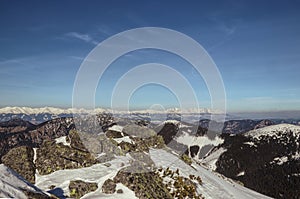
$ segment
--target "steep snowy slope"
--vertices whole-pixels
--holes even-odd
[[[36,187],[32,185],[25,180],[16,173],[4,165],[2,163],[0,166],[0,197],[3,198],[12,198],[25,199],[29,197],[29,196],[43,199],[44,198],[50,198],[50,196],[40,190]]]

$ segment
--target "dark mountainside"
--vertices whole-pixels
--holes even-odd
[[[299,146],[300,140],[300,131],[294,132],[292,130],[282,131],[279,130],[275,135],[262,135],[258,137],[247,136],[243,134],[232,136],[228,134],[223,134],[224,143],[216,148],[225,148],[226,150],[219,158],[216,164],[216,171],[230,178],[241,182],[247,187],[269,196],[277,198],[287,198],[300,199],[300,158],[299,154],[300,150]]]

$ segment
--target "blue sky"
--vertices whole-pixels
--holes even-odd
[[[84,58],[100,42],[115,34],[129,29],[149,26],[169,28],[183,33],[193,38],[203,46],[214,60],[223,78],[227,96],[227,106],[229,111],[265,111],[300,110],[300,4],[296,1],[208,1],[162,1],[29,1],[15,1],[1,0],[0,8],[0,106],[29,106],[38,107],[45,106],[68,107],[72,106],[72,92],[76,74]],[[169,65],[187,77],[195,90],[201,106],[210,108],[210,98],[201,76],[195,74],[190,65],[172,54],[155,50],[143,50],[139,52],[134,52],[129,56],[122,57],[112,64],[99,84],[96,97],[97,105],[106,107],[110,105],[111,92],[117,80],[127,71],[136,65],[151,62],[157,62]],[[166,107],[178,106],[178,101],[173,93],[167,89],[156,85],[148,85],[137,90],[130,100],[131,105],[141,108],[148,107],[152,104],[161,104]]]

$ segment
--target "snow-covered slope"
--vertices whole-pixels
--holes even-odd
[[[218,148],[216,148],[212,149],[207,156],[200,160],[201,164],[213,171],[215,171],[217,167],[216,164],[216,163],[221,155],[225,152],[227,152],[225,151],[227,150],[222,147]]]
[[[36,186],[44,190],[49,190],[50,185],[54,185],[58,188],[60,188],[63,192],[61,196],[65,195],[69,195],[69,189],[68,187],[71,180],[82,180],[88,182],[95,182],[98,184],[98,188],[96,191],[86,194],[83,198],[118,198],[131,199],[136,198],[134,192],[125,187],[121,184],[118,185],[118,187],[122,187],[123,193],[122,195],[117,193],[113,194],[103,194],[101,188],[105,180],[110,179],[108,178],[113,178],[120,169],[128,165],[128,161],[131,159],[130,156],[120,156],[115,159],[104,164],[97,164],[90,167],[83,168],[77,169],[70,169],[60,170],[47,175],[36,175]]]
[[[0,166],[0,197],[3,198],[13,198],[24,199],[28,198],[24,192],[25,191],[33,193],[39,194],[42,196],[47,196],[47,194],[43,192],[29,183],[21,177],[16,173],[4,165],[2,163]]]
[[[300,126],[298,126],[290,124],[277,124],[279,125],[274,125],[250,131],[246,133],[245,134],[245,135],[256,139],[260,137],[261,136],[275,136],[279,137],[282,135],[279,135],[279,134],[291,132],[296,135],[300,135]]]
[[[173,170],[179,169],[181,175],[188,178],[191,175],[196,175],[201,177],[203,184],[197,186],[197,191],[201,193],[206,199],[213,199],[217,198],[228,199],[270,198],[242,186],[237,183],[222,176],[216,173],[213,173],[197,164],[190,166],[181,160],[175,155],[163,149],[151,149],[149,153],[151,158],[157,167],[161,167],[165,169],[168,167]],[[97,164],[87,168],[63,170],[57,171],[48,175],[41,176],[37,176],[36,186],[42,189],[46,190],[53,184],[60,188],[64,191],[64,195],[69,195],[68,185],[71,180],[81,180],[89,182],[96,182],[98,185],[98,189],[94,192],[87,194],[81,198],[122,198],[127,199],[136,198],[135,193],[120,183],[117,184],[117,188],[121,188],[124,192],[121,194],[114,193],[114,194],[103,194],[101,188],[106,179],[113,178],[120,169],[129,164],[130,156],[121,156],[109,162],[111,166],[104,166],[107,164]]]

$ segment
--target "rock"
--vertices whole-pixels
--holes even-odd
[[[123,192],[123,190],[122,189],[118,189],[117,192],[118,194],[122,194]]]
[[[116,184],[113,180],[109,179],[107,179],[102,186],[102,192],[106,194],[113,194],[116,190]]]
[[[121,132],[112,130],[107,130],[106,132],[106,136],[109,138],[122,138],[123,136]]]
[[[158,135],[161,135],[163,137],[165,144],[169,144],[177,134],[179,131],[179,126],[175,124],[171,123],[168,123],[164,124],[163,128],[159,129]]]
[[[134,143],[130,143],[122,141],[117,145],[125,152],[132,152],[143,151],[148,152],[150,147],[153,148],[161,148],[165,147],[164,141],[162,137],[158,135],[154,135],[146,138],[132,137],[130,138],[132,139]]]
[[[135,124],[129,124],[131,125],[126,125],[123,129],[124,134],[126,134],[133,137],[143,138],[147,138],[153,136],[157,135],[155,134],[157,133],[153,130],[149,128],[144,126],[140,126]]]
[[[194,146],[190,146],[190,154],[193,159],[198,153],[200,148],[198,145],[197,145],[192,145]]]
[[[94,164],[98,163],[97,159],[90,153],[61,144],[63,143],[58,143],[58,144],[54,141],[45,141],[37,151],[37,155],[36,166],[37,169],[41,175],[49,174],[55,171],[65,169],[72,169],[86,167],[90,166]]]
[[[105,132],[109,129],[108,128],[116,124],[115,119],[111,113],[103,112],[104,113],[97,114],[97,119],[99,124],[103,131],[104,132]]]
[[[11,149],[15,147],[22,146],[38,147],[42,144],[44,140],[49,140],[57,138],[68,135],[69,131],[74,128],[73,120],[70,118],[58,118],[35,126],[23,121],[18,121],[12,120],[1,125],[7,128],[14,128],[14,133],[0,133],[0,158],[4,155]],[[20,123],[22,126],[13,126]],[[15,129],[18,128],[18,130]]]
[[[114,140],[110,138],[107,138],[104,134],[96,135],[98,134],[85,133],[81,132],[79,133],[75,131],[70,131],[69,135],[66,139],[71,141],[71,147],[82,151],[89,152],[96,155],[97,154],[105,153],[108,157],[112,157],[114,155],[123,155],[122,151],[117,147],[118,143]]]
[[[120,170],[114,178],[114,182],[117,183],[121,183],[123,184],[133,191],[134,191],[136,196],[141,199],[156,198],[160,198],[169,199],[173,198],[170,194],[166,186],[163,182],[163,180],[157,173],[153,172],[147,172],[135,173],[127,172],[127,170],[131,170],[132,171],[137,168],[125,168]]]
[[[35,166],[33,162],[33,158],[34,154],[32,147],[22,146],[21,147],[17,147],[12,149],[5,155],[1,158],[2,163],[3,163],[7,166],[15,171],[22,176],[28,181],[33,184],[35,183]]]
[[[182,154],[181,159],[186,163],[190,165],[192,164],[192,160],[191,159],[188,155],[184,154]]]
[[[70,193],[70,197],[78,199],[80,198],[86,194],[97,190],[98,188],[98,187],[97,183],[94,183],[86,182],[79,180],[75,180],[77,181],[70,181],[69,187]]]

